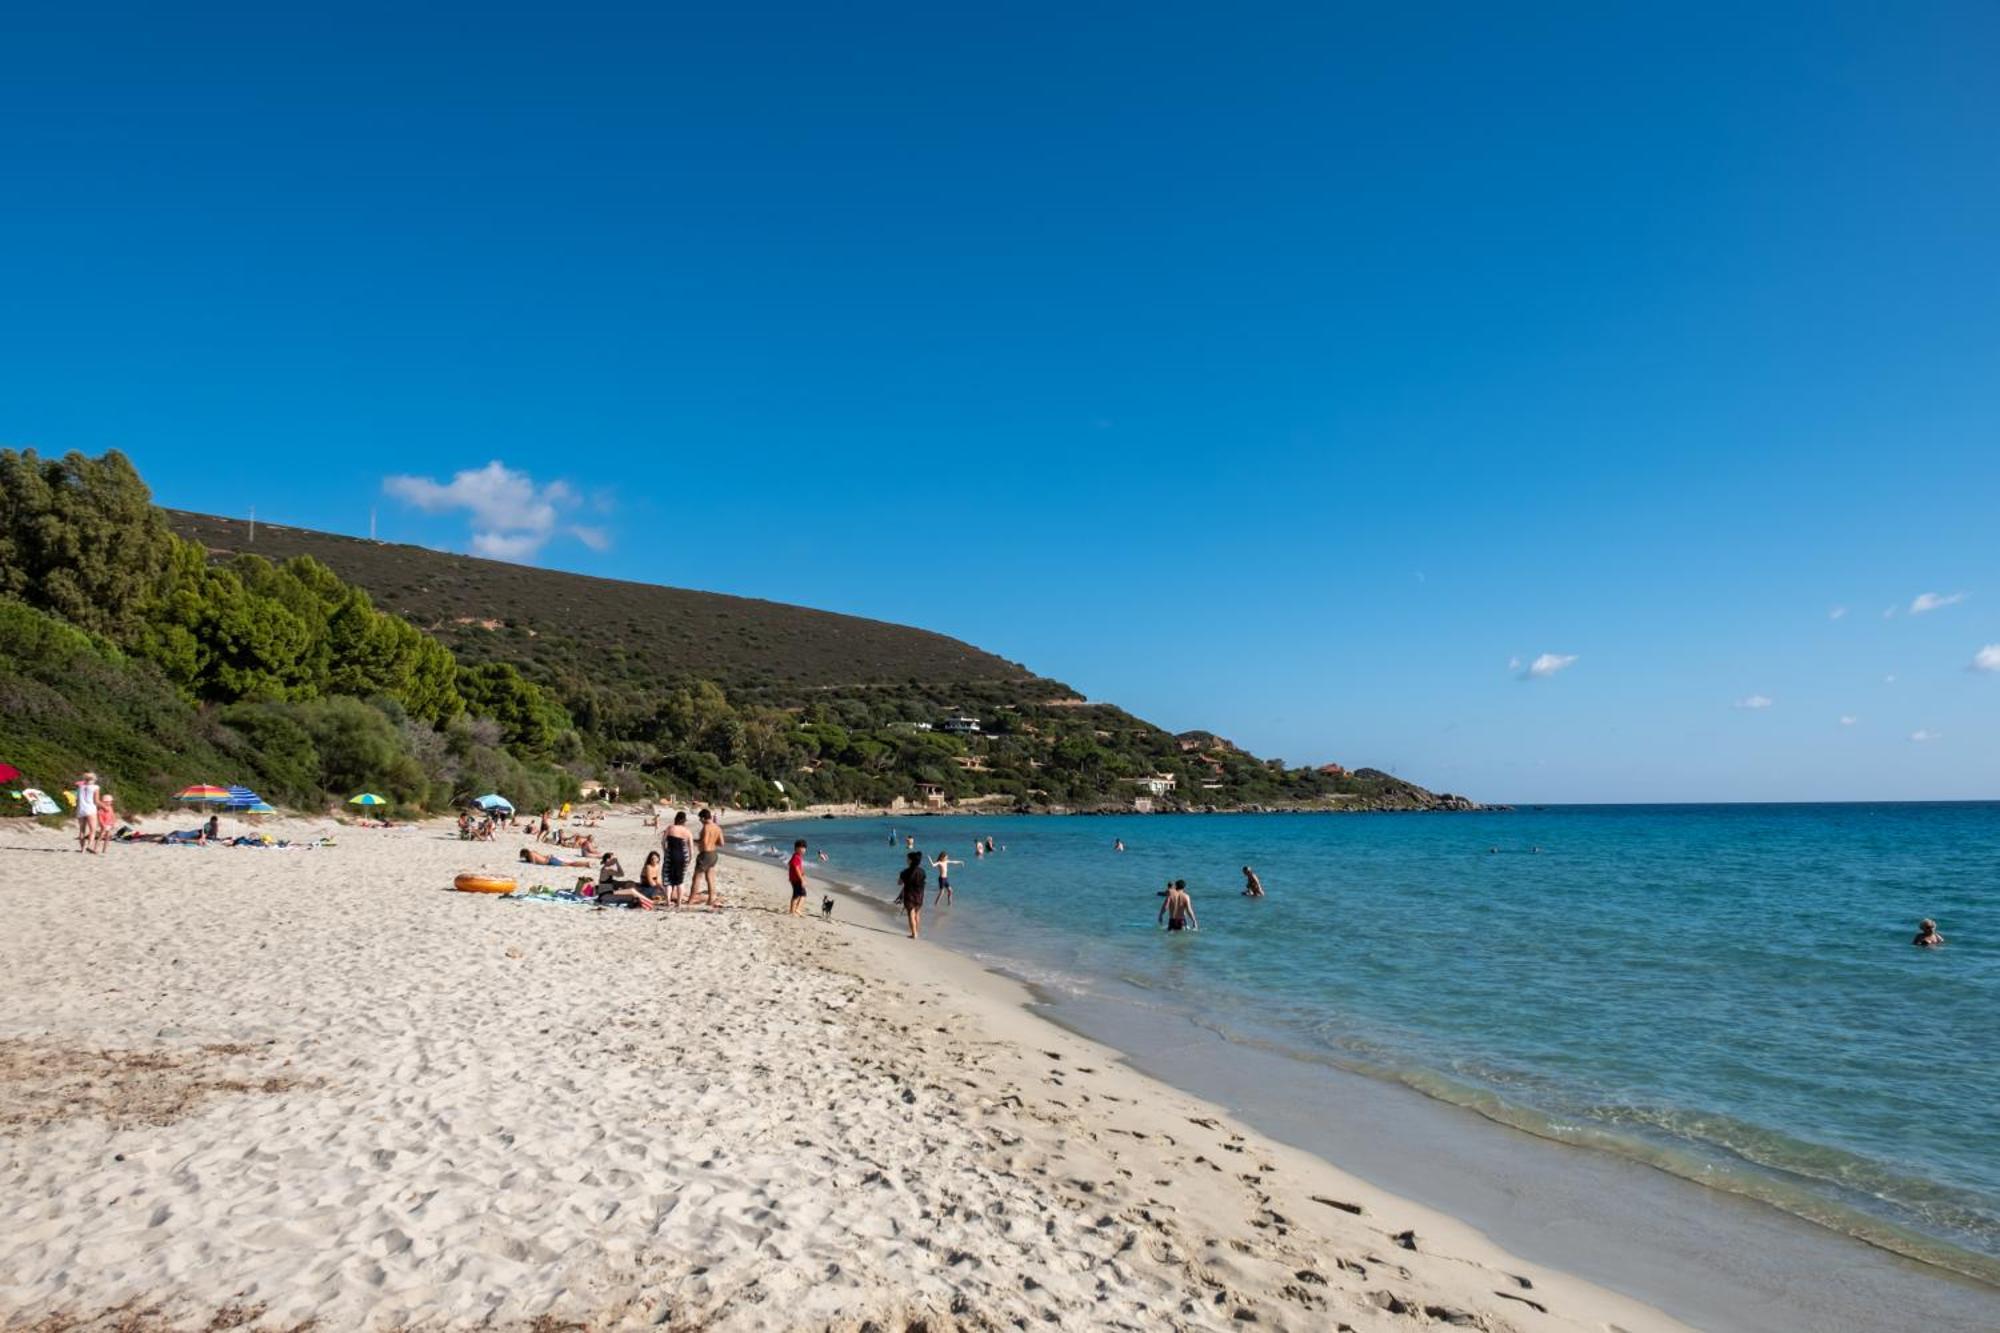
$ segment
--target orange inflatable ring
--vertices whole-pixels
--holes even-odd
[[[512,893],[516,887],[516,882],[513,878],[477,873],[461,873],[454,878],[454,889],[464,892],[495,894]]]

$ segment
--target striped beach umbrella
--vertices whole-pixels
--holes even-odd
[[[226,788],[204,784],[191,786],[175,794],[175,800],[193,804],[224,805],[231,801],[230,791]]]
[[[244,786],[232,784],[228,789],[229,799],[226,803],[231,808],[241,807],[246,808],[262,803],[262,798],[252,790]]]
[[[244,809],[243,813],[261,815],[277,813],[276,808],[261,799]]]
[[[363,793],[351,798],[346,803],[364,807],[373,807],[389,805],[389,801],[379,795],[371,793]]]

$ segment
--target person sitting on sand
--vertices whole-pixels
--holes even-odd
[[[1919,931],[1912,942],[1918,948],[1934,948],[1941,947],[1946,943],[1945,939],[1938,931],[1935,921],[1929,918],[1921,920]]]
[[[568,867],[587,865],[589,860],[595,858],[581,857],[568,858],[524,847],[520,849],[519,860],[539,866]]]
[[[907,865],[899,875],[899,901],[906,914],[910,939],[919,938],[920,918],[926,887],[926,873],[923,867],[923,853],[914,850],[907,852]]]
[[[624,905],[645,910],[656,910],[655,893],[648,890],[643,878],[638,882],[624,880],[615,854],[607,854],[600,868],[595,887],[595,895],[598,906]],[[653,853],[646,868],[651,871],[656,887],[658,879],[657,853]]]
[[[1187,892],[1184,880],[1176,880],[1169,888],[1161,905],[1156,921],[1164,921],[1168,931],[1173,932],[1198,929],[1198,923],[1190,896]]]
[[[1261,898],[1266,896],[1263,887],[1259,878],[1251,867],[1246,865],[1242,868],[1242,872],[1245,877],[1246,885],[1242,896],[1254,898]]]

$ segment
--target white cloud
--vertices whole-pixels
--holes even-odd
[[[1970,665],[1970,669],[1983,672],[2000,672],[2000,643],[1985,646],[1979,649]]]
[[[1775,701],[1768,696],[1760,694],[1754,694],[1738,700],[1732,705],[1739,710],[1762,710],[1771,708]]]
[[[1915,743],[1926,743],[1935,741],[1941,738],[1940,734],[1926,729],[1920,729],[1910,734],[1908,739]]]
[[[1886,674],[1882,679],[1883,685],[1893,685],[1897,679],[1894,674]]]
[[[1857,724],[1859,719],[1853,715],[1841,715],[1839,719],[1839,724],[1843,727],[1851,727]]]
[[[1885,620],[1894,618],[1897,614],[1897,607],[1892,605],[1884,609],[1882,616]]]
[[[1539,680],[1551,677],[1573,665],[1579,659],[1577,654],[1561,654],[1544,652],[1523,667],[1521,658],[1510,658],[1509,669],[1518,673],[1521,680]]]
[[[471,525],[470,550],[476,555],[519,563],[532,559],[548,541],[563,531],[597,551],[609,545],[609,535],[602,527],[559,527],[563,508],[576,505],[579,498],[572,488],[559,480],[540,485],[527,473],[515,470],[496,460],[479,469],[460,471],[446,484],[426,477],[395,475],[384,478],[384,492],[430,514],[465,510]]]
[[[1925,613],[1962,602],[1968,594],[1962,592],[1956,592],[1948,595],[1926,592],[1915,597],[1909,607],[1909,612],[1913,615]]]
[[[1837,621],[1844,618],[1848,613],[1848,608],[1843,605],[1836,605],[1829,610],[1828,615],[1829,620]]]

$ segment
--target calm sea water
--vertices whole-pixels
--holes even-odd
[[[960,817],[804,822],[758,826],[770,849],[801,835],[832,856],[823,873],[887,898],[906,832],[925,850],[970,858],[974,836],[993,835],[1006,850],[953,870],[956,905],[926,912],[927,934],[1065,995],[1155,1006],[1240,1041],[1406,1083],[1535,1133],[1624,1154],[1983,1278],[2000,1282],[2000,803],[1763,806],[1569,807],[1457,816]],[[1167,878],[1187,878],[1203,929],[1168,937],[1153,922]],[[1920,917],[1937,917],[1949,946],[1928,952],[1909,943]],[[1241,865],[1255,866],[1270,896],[1243,899]]]

